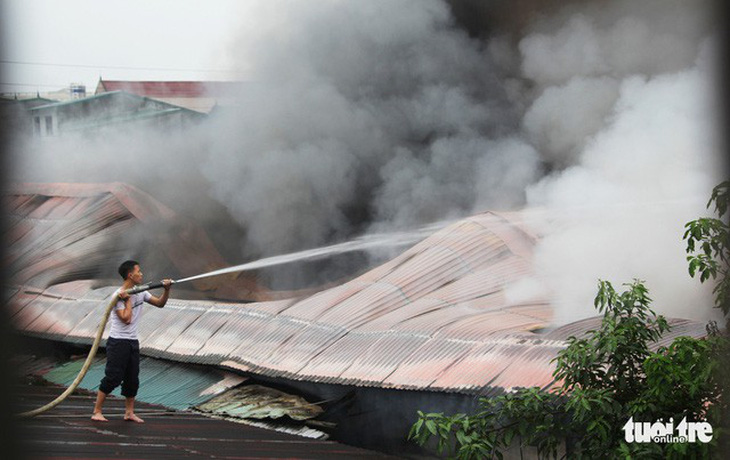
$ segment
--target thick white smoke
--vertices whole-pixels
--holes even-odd
[[[618,82],[614,79],[606,77],[600,78],[588,78],[578,76],[562,85],[547,87],[537,99],[532,103],[524,117],[524,128],[528,137],[533,144],[539,147],[545,159],[558,167],[564,167],[577,163],[579,155],[588,140],[605,125],[606,118],[611,112],[618,97]]]
[[[713,41],[706,22],[700,20],[710,4],[698,2],[604,2],[606,9],[587,8],[552,18],[553,30],[527,35],[520,43],[523,74],[537,82],[542,91],[524,115],[525,132],[553,164],[566,167],[552,173],[528,189],[528,203],[541,209],[532,217],[545,236],[537,247],[535,263],[537,274],[554,297],[558,324],[595,314],[592,305],[598,277],[619,283],[638,277],[647,281],[657,312],[702,320],[714,317],[710,286],[702,286],[688,275],[682,236],[684,222],[709,214],[705,207],[711,188],[722,179],[723,166],[720,154],[713,62]]]

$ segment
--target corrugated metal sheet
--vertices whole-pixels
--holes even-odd
[[[245,381],[244,377],[207,367],[194,367],[167,362],[152,358],[142,358],[140,362],[140,387],[137,399],[146,403],[157,404],[179,410],[191,408],[208,400]],[[70,362],[54,368],[44,373],[43,377],[51,382],[66,386],[70,385],[80,371],[84,359]],[[85,390],[97,391],[104,374],[106,359],[102,356],[96,358],[79,386]],[[119,387],[111,393],[117,396],[121,393]]]
[[[507,287],[531,275],[530,257],[535,238],[508,215],[486,212],[455,223],[439,231],[388,262],[351,281],[316,294],[297,299],[242,304],[172,299],[164,309],[146,308],[139,332],[144,355],[195,363],[211,364],[271,376],[318,382],[484,394],[503,391],[520,386],[551,386],[553,368],[551,361],[569,335],[578,335],[598,325],[595,318],[570,324],[543,334],[533,332],[549,327],[552,314],[546,298],[511,304],[504,292]],[[14,324],[27,332],[56,339],[74,341],[90,341],[112,287],[94,290],[78,283],[64,293],[57,287],[33,291],[23,286],[13,296]],[[704,326],[687,320],[670,320],[675,329],[666,336],[665,342],[679,335],[703,336]],[[39,213],[53,212],[43,201],[21,193],[13,203],[29,212],[40,207]],[[25,252],[34,253],[33,239],[25,238]],[[139,203],[124,207],[147,209]]]
[[[9,366],[17,376],[38,376],[46,373],[59,365],[59,360],[55,358],[47,356],[39,356],[26,354],[22,355],[17,354],[9,358]]]
[[[136,398],[138,402],[155,404],[177,410],[191,409],[218,418],[234,419],[245,423],[316,439],[327,439],[327,434],[313,428],[291,425],[289,421],[282,425],[273,423],[273,419],[287,417],[292,420],[304,421],[316,418],[323,412],[322,408],[298,396],[288,394],[279,390],[245,382],[246,378],[236,374],[211,368],[149,358],[141,358],[140,389]],[[67,386],[74,380],[83,363],[84,358],[68,362],[60,362],[56,359],[31,355],[15,355],[11,363],[22,375],[42,378],[49,382]],[[102,353],[95,358],[86,376],[79,388],[95,392],[103,375],[106,361]],[[120,391],[118,387],[111,396],[119,396]]]
[[[109,259],[122,256],[117,243],[131,231],[140,231],[144,225],[152,225],[162,220],[177,230],[168,234],[154,234],[154,247],[159,249],[177,270],[177,275],[187,275],[224,267],[228,264],[201,228],[180,218],[171,210],[140,190],[120,183],[106,184],[45,184],[26,183],[10,185],[3,193],[4,209],[10,222],[4,236],[7,242],[5,262],[14,284],[44,288],[69,281],[95,279],[100,272],[108,270]],[[193,286],[209,296],[235,300],[273,300],[271,293],[259,285],[250,274],[244,273],[192,282]]]
[[[199,411],[216,415],[222,415],[244,419],[263,419],[267,418],[274,419],[286,416],[299,421],[308,420],[316,417],[323,412],[322,408],[305,400],[301,397],[290,395],[281,391],[257,385],[244,385],[231,390],[200,404],[195,408]]]
[[[53,409],[53,413],[19,421],[21,428],[17,430],[20,458],[52,458],[56,459],[101,458],[135,459],[236,458],[269,459],[273,458],[326,460],[378,458],[386,459],[395,457],[322,439],[304,439],[301,435],[311,438],[322,438],[323,432],[304,428],[296,430],[300,436],[260,428],[263,422],[234,423],[188,411],[169,412],[159,406],[138,402],[134,408],[147,422],[141,426],[123,422],[124,402],[121,398],[109,398],[104,406],[111,421],[103,426],[89,420],[89,409],[93,406],[95,396],[80,394],[66,400]],[[15,413],[36,408],[58,395],[63,389],[56,386],[19,385],[13,388]],[[8,446],[3,446],[6,456]]]

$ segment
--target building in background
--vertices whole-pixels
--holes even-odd
[[[120,129],[134,129],[144,126],[175,131],[183,130],[205,118],[214,108],[235,105],[235,97],[243,85],[239,82],[187,81],[124,81],[100,79],[92,96],[86,90],[86,86],[80,83],[72,83],[60,90],[46,93],[8,93],[0,96],[2,122],[10,136],[29,137],[50,137],[72,133],[96,133]]]
[[[176,132],[182,131],[205,117],[202,113],[164,102],[121,91],[113,91],[67,101],[47,104],[34,107],[29,110],[33,135],[39,137],[46,137],[77,133],[91,134],[120,129],[137,129],[141,127],[148,127]]]
[[[230,105],[243,84],[239,82],[207,81],[128,81],[106,80],[100,79],[95,90],[95,95],[116,91],[122,91],[174,105],[205,114],[210,113],[217,105]]]
[[[33,120],[29,115],[29,111],[36,107],[54,103],[55,101],[36,94],[29,97],[19,97],[18,95],[6,96],[0,96],[0,124],[3,128],[2,133],[15,136],[30,136],[34,129]]]

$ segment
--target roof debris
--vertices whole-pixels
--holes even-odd
[[[314,418],[323,412],[323,408],[308,402],[303,398],[285,393],[278,390],[258,385],[244,385],[228,391],[197,406],[196,409],[201,412],[226,415],[232,417],[248,419],[279,418],[286,416],[294,420],[302,421]]]

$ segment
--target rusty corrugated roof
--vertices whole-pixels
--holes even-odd
[[[160,236],[153,236],[155,248],[159,248],[171,265],[181,274],[197,273],[224,267],[229,264],[220,254],[202,228],[177,216],[172,210],[137,188],[120,183],[102,184],[24,183],[8,185],[2,195],[4,208],[9,222],[6,232],[6,262],[14,283],[43,287],[74,280],[94,279],[121,250],[116,244],[124,235],[161,222],[175,230]],[[195,281],[194,287],[212,297],[245,300],[269,300],[274,294],[258,284],[250,274],[242,273],[216,279],[212,278]],[[146,232],[148,236],[157,232]]]
[[[577,335],[595,326],[595,319],[581,321],[542,335],[533,331],[549,327],[552,313],[546,298],[512,303],[504,289],[531,275],[531,261],[534,236],[507,215],[487,212],[462,220],[440,230],[392,260],[348,282],[304,298],[246,304],[171,299],[165,309],[147,309],[140,328],[141,349],[146,355],[182,361],[216,365],[270,376],[327,383],[482,394],[505,391],[520,386],[549,386],[552,382],[552,359],[563,346],[568,335]],[[90,342],[105,302],[103,297],[112,293],[115,287],[92,290],[89,285],[55,286],[35,290],[24,285],[13,294],[13,324],[28,333],[67,341]],[[664,341],[680,335],[703,336],[705,328],[699,323],[683,320],[670,320],[674,328]],[[28,196],[18,197],[16,207],[32,208]],[[36,250],[32,239],[24,240],[28,251]]]

